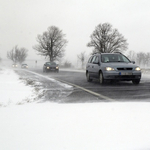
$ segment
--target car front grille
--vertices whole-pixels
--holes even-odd
[[[125,75],[123,76],[115,76],[115,79],[133,79],[137,77],[133,75]]]
[[[116,68],[119,70],[132,70],[134,68]]]
[[[50,69],[56,69],[56,67],[50,67]]]

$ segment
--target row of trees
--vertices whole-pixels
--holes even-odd
[[[93,53],[99,52],[103,53],[122,52],[126,51],[127,47],[128,46],[127,41],[122,34],[119,33],[117,29],[113,29],[111,24],[107,23],[103,23],[105,24],[99,24],[95,29],[91,35],[90,37],[91,39],[89,43],[87,43],[87,47],[92,47],[93,49]],[[39,43],[32,47],[38,52],[38,55],[41,55],[47,58],[47,56],[50,61],[54,61],[58,60],[58,61],[64,56],[65,48],[68,42],[65,37],[66,36],[59,28],[54,26],[51,26],[42,34],[37,35],[37,42]],[[7,53],[7,57],[13,61],[13,62],[18,63],[16,62],[22,63],[25,59],[27,56],[27,51],[25,48],[21,48],[19,49],[16,45],[12,50]],[[84,57],[85,52],[84,52],[79,55],[78,54],[78,58],[82,61],[81,62],[84,62]],[[83,67],[83,63],[82,64]]]
[[[86,45],[89,47],[93,47],[93,53],[97,52],[106,53],[119,52],[123,52],[127,49],[128,43],[127,45],[127,40],[119,33],[117,29],[112,29],[112,25],[109,24],[109,23],[105,23],[103,24],[99,24],[95,29],[90,37],[91,37],[91,41]],[[66,45],[68,42],[65,38],[65,34],[62,33],[62,30],[58,30],[60,29],[54,26],[50,26],[47,31],[45,31],[42,35],[38,35],[37,38],[37,40],[38,44],[32,47],[38,52],[38,54],[49,58],[50,61],[53,61],[61,59],[64,55],[64,53]],[[77,56],[80,58],[78,59],[84,59],[82,56],[84,53],[82,54],[81,52],[81,56]]]
[[[137,61],[135,62],[141,66],[145,67],[149,66],[150,62],[150,52],[144,53],[145,52],[140,52],[136,53],[135,51],[129,51],[127,57],[131,60]]]

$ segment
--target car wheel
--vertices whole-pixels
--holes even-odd
[[[132,83],[136,85],[138,85],[140,83],[140,79],[135,79],[131,81],[133,82]]]
[[[101,71],[99,74],[99,82],[100,84],[104,84],[104,80],[103,73]]]
[[[86,75],[87,81],[90,82],[93,80],[91,79],[89,73],[87,71]]]

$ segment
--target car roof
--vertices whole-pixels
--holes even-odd
[[[116,54],[117,55],[124,55],[121,53],[118,52],[114,53],[96,53],[91,56],[98,56],[107,54],[112,55]]]
[[[102,54],[100,55],[107,54],[123,54],[119,52],[115,52],[113,53],[95,53],[92,55],[99,55]]]

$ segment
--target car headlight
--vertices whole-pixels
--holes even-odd
[[[114,68],[110,67],[106,67],[106,71],[111,71],[116,70]]]
[[[50,67],[47,67],[48,70]]]
[[[56,68],[57,69],[59,69],[58,65]]]
[[[136,71],[140,71],[141,70],[140,67],[136,67],[135,69]]]

